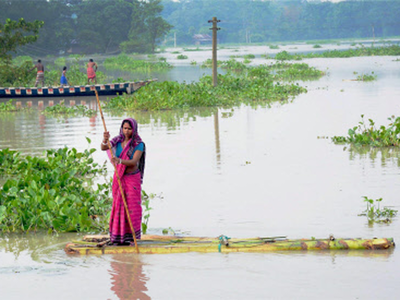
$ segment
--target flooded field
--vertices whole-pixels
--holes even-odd
[[[387,126],[390,115],[400,116],[400,63],[397,56],[326,59],[319,58],[302,61],[329,73],[319,81],[299,82],[309,90],[288,103],[254,107],[244,106],[222,109],[213,108],[176,111],[122,113],[118,115],[104,114],[111,135],[116,135],[123,117],[135,117],[139,124],[139,132],[147,146],[147,159],[143,190],[163,196],[153,200],[149,225],[151,233],[159,233],[166,228],[196,236],[216,236],[245,237],[285,235],[289,238],[325,238],[332,234],[336,237],[393,237],[396,242],[400,241],[400,220],[396,217],[391,224],[368,225],[366,217],[358,216],[366,207],[362,197],[383,198],[382,205],[400,209],[400,170],[398,150],[354,150],[333,144],[330,138],[335,135],[344,135],[361,120],[361,114],[381,125]],[[158,255],[114,255],[79,257],[68,257],[63,250],[66,243],[82,236],[74,233],[51,236],[44,234],[18,234],[0,235],[0,291],[4,299],[238,299],[374,299],[392,298],[400,292],[397,280],[400,267],[399,249],[388,251],[356,251],[205,254],[197,253]],[[99,149],[93,155],[100,164],[107,159],[100,151],[103,128],[101,116],[60,119],[45,117],[33,102],[34,110],[12,114],[0,114],[0,148],[9,148],[38,156],[46,149],[67,146],[83,150],[88,147],[86,136],[92,140],[91,146]],[[198,51],[171,71],[169,80],[195,80],[208,71],[190,65],[190,60],[205,61],[211,53]],[[258,55],[265,53],[265,49],[241,47],[236,54],[257,53],[252,65],[269,62]],[[378,80],[370,82],[350,81],[358,76],[353,73],[376,73]],[[232,48],[219,51],[221,60],[229,59]],[[95,99],[85,98],[86,104],[95,107]]]

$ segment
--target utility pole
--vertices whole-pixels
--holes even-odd
[[[209,29],[213,31],[212,38],[212,68],[213,86],[216,87],[217,85],[217,30],[219,30],[221,29],[217,27],[217,23],[221,21],[216,18],[217,17],[213,17],[213,19],[208,21],[208,23],[212,23],[213,25],[213,27]]]
[[[174,32],[174,48],[176,48],[176,32]]]

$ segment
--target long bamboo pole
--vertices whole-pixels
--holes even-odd
[[[113,164],[116,175],[124,205],[128,220],[131,229],[134,242],[136,248],[136,252],[139,253],[139,250],[136,238],[136,234],[130,217],[129,210],[127,204],[119,175],[116,169],[116,166]],[[99,99],[97,90],[95,90],[96,97],[99,109],[103,123],[105,133],[107,130],[104,117],[102,111]],[[108,147],[110,151],[112,159],[113,158],[114,158],[110,141],[108,139]]]

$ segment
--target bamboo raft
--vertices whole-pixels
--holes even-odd
[[[364,239],[358,238],[336,239],[332,236],[327,239],[303,239],[289,240],[285,236],[271,237],[263,237],[239,239],[222,236],[216,238],[200,237],[184,237],[174,236],[144,235],[141,240],[137,240],[140,254],[164,254],[175,253],[198,252],[208,253],[219,252],[225,253],[234,252],[254,252],[289,251],[326,250],[384,250],[392,248],[395,246],[393,238],[382,238]],[[136,253],[135,246],[116,246],[107,244],[108,236],[101,235],[91,236],[85,236],[82,241],[75,241],[66,245],[65,250],[66,254],[78,254],[82,255],[95,254],[107,254]]]

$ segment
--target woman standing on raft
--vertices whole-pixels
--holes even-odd
[[[135,233],[136,239],[140,239],[141,235],[141,221],[142,217],[141,196],[141,185],[143,178],[145,162],[145,146],[137,131],[138,126],[136,120],[129,118],[123,120],[120,130],[120,134],[112,139],[110,142],[114,156],[111,161],[115,166],[120,178],[132,223]],[[116,173],[114,173],[112,188],[113,198],[113,202],[109,225],[111,243],[118,244],[130,244],[133,240],[132,231],[130,227],[119,186]],[[103,136],[104,138],[100,148],[104,151],[109,150],[108,143],[110,136],[109,132],[104,132]]]

